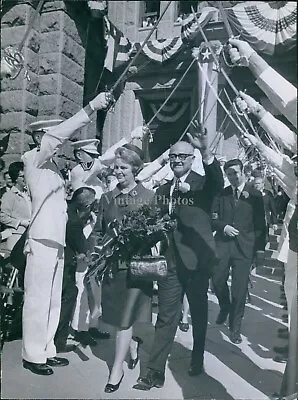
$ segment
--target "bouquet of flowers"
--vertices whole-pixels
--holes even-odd
[[[150,248],[163,239],[167,239],[167,233],[173,231],[176,227],[176,220],[171,219],[169,215],[162,216],[161,211],[158,207],[144,205],[137,210],[126,213],[120,222],[114,221],[110,224],[110,233],[98,239],[98,243],[94,246],[95,251],[92,255],[91,263],[89,263],[89,269],[85,277],[87,282],[92,275],[97,275],[99,280],[107,267],[106,259],[112,259],[129,263],[135,257],[140,257],[150,255]]]
[[[150,253],[150,249],[157,243],[162,240],[167,238],[166,233],[172,231],[176,228],[176,220],[171,219],[169,215],[161,216],[161,210],[157,207],[145,205],[137,210],[127,213],[123,218],[118,228],[119,233],[115,241],[115,250],[114,254],[122,261],[130,261],[132,257],[145,255]]]

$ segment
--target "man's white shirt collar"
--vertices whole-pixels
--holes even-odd
[[[245,186],[246,182],[244,182],[239,186],[237,188],[238,192],[238,198],[239,198]],[[236,187],[233,187],[232,185],[233,191],[234,193],[235,191]]]

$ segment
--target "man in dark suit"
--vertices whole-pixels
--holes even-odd
[[[208,314],[208,300],[207,295],[209,279],[212,266],[216,263],[215,244],[212,233],[210,216],[212,200],[216,194],[223,186],[223,177],[219,163],[210,152],[206,131],[196,126],[199,133],[192,135],[188,134],[190,143],[181,141],[172,146],[169,153],[170,165],[174,175],[174,179],[160,187],[156,193],[157,203],[165,214],[170,213],[177,221],[177,227],[169,239],[169,245],[165,253],[168,265],[168,273],[167,278],[158,284],[158,300],[159,310],[155,330],[155,335],[147,366],[148,370],[145,376],[139,378],[134,388],[141,390],[149,390],[153,387],[163,387],[165,379],[165,365],[172,346],[181,314],[183,294],[187,295],[190,307],[193,329],[193,347],[191,363],[188,373],[192,376],[199,375],[203,370],[203,360]],[[200,149],[205,169],[205,176],[199,175],[190,169],[194,159],[194,147]]]
[[[240,335],[241,329],[241,324],[244,312],[250,269],[257,247],[265,233],[266,229],[264,207],[261,194],[245,182],[245,176],[243,170],[243,164],[238,158],[227,162],[224,167],[225,172],[231,185],[227,187],[215,198],[212,210],[212,222],[213,228],[216,232],[215,238],[219,260],[213,271],[212,281],[215,293],[219,301],[220,311],[216,321],[217,324],[223,324],[229,315],[230,340],[234,343],[239,344],[242,340]],[[231,301],[227,281],[229,276],[230,266],[232,267]]]
[[[260,245],[260,250],[264,250],[269,238],[269,228],[271,225],[274,231],[277,229],[277,213],[275,204],[275,200],[271,191],[264,188],[265,185],[263,176],[256,175],[253,181],[254,188],[260,192],[262,196],[264,204],[265,215],[266,221],[266,234],[264,238],[265,239]]]

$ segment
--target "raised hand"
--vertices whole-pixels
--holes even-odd
[[[188,132],[186,134],[190,142],[193,146],[193,147],[197,148],[202,152],[206,152],[209,148],[207,129],[201,124],[196,120],[192,123],[193,128],[193,132],[192,134]]]
[[[112,96],[110,92],[100,92],[95,98],[89,102],[90,107],[94,110],[98,110],[107,108],[112,100]]]
[[[261,118],[265,115],[266,111],[262,105],[256,101],[250,96],[241,91],[239,93],[239,97],[237,97],[235,101],[238,108],[242,111],[246,111],[253,114],[258,117]]]
[[[137,126],[131,133],[131,139],[143,139],[143,138],[147,133],[148,135],[149,130],[146,126]]]
[[[244,138],[245,139],[247,139],[252,145],[257,146],[261,143],[260,142],[259,139],[255,137],[255,136],[248,133],[245,133]]]
[[[237,64],[241,58],[245,58],[248,60],[255,51],[252,48],[247,42],[239,40],[239,39],[232,38],[228,40],[230,41],[229,42],[232,46],[229,50],[229,54],[232,62],[233,64]]]

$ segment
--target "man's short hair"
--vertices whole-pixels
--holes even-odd
[[[243,164],[241,160],[237,159],[232,159],[228,161],[227,161],[224,166],[224,170],[225,172],[231,167],[235,166],[239,166],[242,173],[243,169]]]
[[[22,171],[24,170],[24,166],[23,162],[19,161],[18,161],[10,164],[8,169],[8,173],[13,183],[15,183],[19,175],[20,171]]]
[[[264,175],[264,171],[260,169],[257,168],[252,171],[252,176],[255,178],[262,178],[263,180],[265,173]]]
[[[96,195],[96,191],[92,188],[87,186],[83,186],[74,191],[72,198],[73,201],[77,201],[78,197],[85,193],[86,191],[95,196]]]

